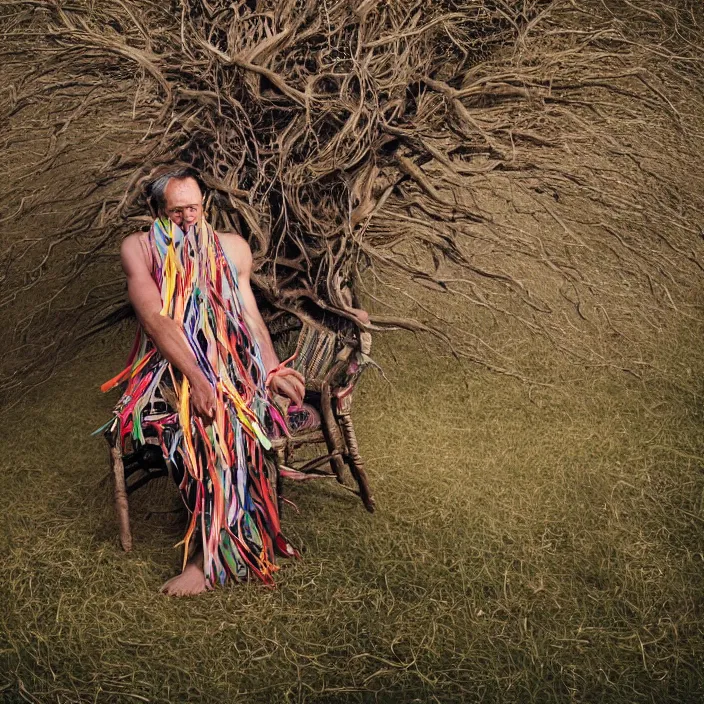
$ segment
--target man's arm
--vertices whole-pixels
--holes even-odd
[[[149,271],[140,233],[135,233],[124,240],[121,247],[121,263],[127,279],[129,299],[142,326],[161,354],[187,377],[191,386],[191,401],[194,411],[199,415],[206,418],[212,418],[215,410],[215,391],[198,366],[194,355],[179,324],[167,316],[161,316],[162,301],[160,292]]]
[[[278,367],[280,363],[273,346],[270,335],[260,313],[251,287],[252,255],[248,244],[241,236],[234,234],[220,235],[222,244],[231,260],[237,268],[238,286],[243,307],[243,315],[246,326],[258,343],[267,374]],[[298,372],[292,369],[285,369],[271,378],[270,385],[272,391],[287,397],[297,405],[302,404],[305,391],[305,384],[303,376]]]

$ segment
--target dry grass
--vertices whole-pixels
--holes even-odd
[[[87,434],[109,411],[111,399],[97,395],[96,384],[120,364],[129,335],[106,337],[84,358],[53,380],[41,399],[28,397],[3,427],[2,534],[7,541],[0,573],[2,691],[7,701],[74,702],[285,701],[696,702],[704,692],[702,618],[702,399],[656,381],[651,387],[609,370],[570,367],[542,348],[531,350],[552,368],[552,386],[532,389],[506,378],[471,371],[449,359],[425,359],[410,337],[380,343],[377,353],[390,379],[365,378],[355,418],[381,510],[370,517],[357,501],[328,484],[289,488],[300,513],[286,512],[287,532],[305,549],[303,561],[283,567],[275,591],[252,585],[221,589],[198,600],[170,600],[157,594],[158,585],[176,569],[179,526],[174,514],[147,514],[144,500],[135,512],[136,550],[127,556],[119,550],[112,515],[105,449]],[[691,329],[676,340],[676,354],[690,362],[693,378],[701,377],[704,361]]]

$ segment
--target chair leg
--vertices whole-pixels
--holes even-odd
[[[111,442],[110,447],[111,460],[114,476],[114,491],[115,505],[118,522],[120,541],[124,551],[129,552],[132,548],[132,538],[129,517],[129,505],[128,501],[122,456],[120,449]]]
[[[363,461],[359,452],[356,436],[352,420],[350,414],[343,414],[338,417],[342,429],[348,451],[350,471],[358,485],[360,497],[362,500],[366,509],[370,512],[375,511],[375,501],[371,493]]]
[[[331,458],[330,462],[333,470],[339,483],[344,484],[344,474],[345,464],[341,454],[345,452],[345,444],[332,409],[332,402],[330,388],[328,384],[324,384],[322,389],[320,402],[324,433]]]

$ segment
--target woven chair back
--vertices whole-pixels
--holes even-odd
[[[335,332],[321,327],[314,326],[304,323],[299,335],[295,351],[296,357],[293,363],[293,367],[302,373],[308,381],[320,381],[330,369],[334,361],[337,349],[337,336]]]

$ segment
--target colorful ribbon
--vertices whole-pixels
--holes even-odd
[[[179,463],[185,470],[180,487],[184,498],[191,497],[191,516],[184,540],[184,567],[196,529],[200,529],[205,575],[210,585],[232,578],[239,581],[254,577],[271,584],[276,554],[292,556],[297,554],[281,533],[278,511],[265,469],[271,460],[264,453],[272,446],[264,429],[284,421],[267,396],[266,375],[257,341],[250,335],[244,320],[235,267],[225,254],[218,236],[204,219],[185,233],[169,220],[156,219],[148,235],[153,257],[152,275],[162,295],[162,315],[169,316],[181,326],[200,369],[216,391],[216,413],[209,427],[191,412],[189,381],[163,357],[140,327],[125,370],[101,387],[104,392],[124,382],[125,388],[114,412],[112,426],[124,451],[130,435],[133,447],[144,443],[148,435],[157,438],[168,461]],[[176,407],[162,410],[167,399],[175,399]]]

